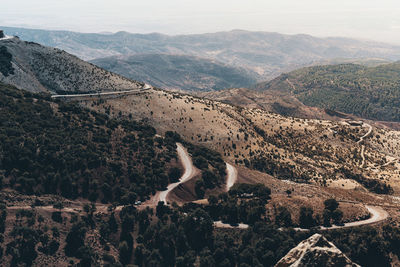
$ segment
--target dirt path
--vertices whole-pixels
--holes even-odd
[[[359,143],[360,143],[371,134],[373,129],[371,125],[367,123],[363,123],[363,127],[365,124],[369,129],[367,133],[361,137],[359,138],[361,139],[356,142]]]
[[[236,168],[232,165],[228,163],[226,163],[227,171],[227,172],[226,191],[230,191],[228,190],[235,184],[237,180],[238,172]]]
[[[365,147],[366,146],[362,145],[361,150],[360,157],[361,155],[362,161],[360,165],[360,168],[363,168],[365,164]]]
[[[291,93],[293,93],[296,89],[296,88],[292,82],[287,78],[286,81],[292,89]]]
[[[168,185],[167,190],[160,192],[156,194],[157,204],[158,202],[159,201],[163,201],[166,205],[167,203],[167,197],[170,192],[175,188],[181,184],[193,178],[196,173],[195,168],[193,164],[190,156],[185,148],[179,143],[177,143],[177,150],[179,158],[184,168],[184,173],[178,182]]]
[[[372,132],[373,129],[371,125],[366,123],[363,123],[363,127],[365,125],[369,128],[366,134],[359,138],[361,139],[356,142],[359,144],[364,141],[364,139],[368,137]],[[362,161],[360,165],[360,168],[363,168],[365,164],[365,145],[362,145],[361,150],[360,157],[361,155]]]

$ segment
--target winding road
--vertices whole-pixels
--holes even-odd
[[[360,143],[372,133],[373,128],[370,124],[363,122],[363,126],[365,125],[369,128],[366,134],[365,134],[361,137],[359,138],[361,139],[356,142],[359,143]]]
[[[373,129],[371,125],[366,123],[363,123],[363,127],[365,125],[369,128],[366,134],[359,138],[361,139],[357,141],[357,144],[359,144],[364,141],[364,139],[368,137],[372,132]],[[361,147],[361,151],[360,155],[362,159],[362,161],[360,165],[360,168],[363,168],[365,164],[365,146],[363,143]]]
[[[120,95],[135,93],[146,91],[152,89],[152,86],[147,84],[145,84],[142,88],[138,89],[128,90],[120,91],[108,92],[92,93],[78,94],[58,95],[52,95],[51,98],[75,98],[82,97],[101,96]]]
[[[232,165],[228,163],[226,163],[227,171],[226,189],[226,191],[230,191],[228,190],[236,183],[237,179],[238,173],[235,167]]]
[[[346,223],[343,225],[335,225],[328,227],[320,226],[319,229],[322,230],[328,230],[345,228],[356,227],[373,224],[376,223],[386,220],[389,216],[389,214],[382,208],[378,206],[375,206],[365,205],[366,209],[370,212],[371,216],[371,217],[365,220],[356,221],[352,222]],[[299,228],[293,228],[297,231],[308,231],[311,229]]]
[[[175,188],[181,184],[189,180],[195,176],[196,172],[195,168],[193,164],[190,156],[185,148],[179,143],[177,143],[177,150],[179,158],[184,168],[184,174],[183,174],[178,182],[168,185],[167,190],[158,193],[158,201],[163,201],[166,205],[167,203],[167,197],[170,192]]]

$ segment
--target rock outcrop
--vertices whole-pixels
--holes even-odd
[[[336,247],[333,243],[329,242],[326,238],[319,234],[314,234],[314,235],[305,240],[300,243],[294,248],[288,252],[288,254],[279,261],[274,267],[299,267],[308,266],[306,267],[315,266],[323,266],[328,267],[332,266],[339,267],[359,267],[359,265],[354,263]]]
[[[4,38],[5,36],[3,30],[0,30],[0,38]]]

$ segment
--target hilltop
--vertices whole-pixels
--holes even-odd
[[[271,94],[277,92],[282,95],[294,97],[300,101],[305,105],[309,106],[329,109],[337,111],[356,115],[367,119],[400,122],[400,88],[400,62],[395,63],[380,65],[376,67],[369,67],[352,64],[346,64],[326,66],[318,66],[300,69],[280,76],[272,81],[259,84],[255,87],[260,91],[265,91]]]
[[[107,71],[80,59],[59,49],[43,46],[36,43],[23,41],[16,37],[7,39],[0,40],[0,57],[1,63],[0,76],[0,81],[33,92],[82,92],[111,91],[141,88],[145,84],[137,82]]]
[[[92,60],[92,63],[107,70],[135,80],[139,80],[161,88],[173,90],[200,91],[220,90],[225,88],[238,87],[236,86],[248,87],[256,83],[258,75],[257,74],[242,68],[229,66],[210,59],[184,55],[152,54],[137,54],[129,56],[116,56]]]

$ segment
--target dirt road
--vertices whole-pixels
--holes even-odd
[[[185,182],[193,178],[196,173],[195,168],[193,164],[190,156],[185,148],[179,143],[177,143],[177,150],[179,158],[184,168],[184,174],[183,174],[178,182],[168,185],[167,190],[158,193],[156,196],[158,195],[158,201],[163,201],[166,205],[167,203],[167,197],[170,192],[180,184]]]
[[[366,123],[364,123],[363,126],[365,125],[369,128],[366,134],[359,138],[361,139],[357,141],[358,144],[364,141],[364,139],[368,137],[372,132],[373,129],[371,125]],[[361,155],[362,161],[360,165],[360,168],[363,168],[365,164],[365,147],[366,146],[362,145],[361,150],[360,157]]]
[[[358,221],[346,223],[345,224],[340,226],[334,225],[330,227],[325,227],[321,226],[319,230],[328,230],[346,228],[362,226],[377,223],[383,221],[387,219],[389,215],[383,208],[376,206],[374,206],[364,205],[371,214],[371,216],[369,219]],[[309,229],[299,228],[295,228],[296,231],[309,231]]]
[[[137,93],[145,91],[152,89],[151,85],[145,84],[142,88],[138,89],[127,90],[121,91],[108,92],[92,93],[79,94],[59,95],[52,95],[51,98],[77,98],[82,97],[101,96],[120,95],[128,95],[133,93]]]
[[[361,139],[356,142],[359,143],[360,143],[371,134],[373,129],[371,125],[367,123],[364,122],[363,127],[364,125],[367,126],[369,128],[367,133],[361,137],[359,138]]]
[[[229,224],[224,223],[221,221],[215,221],[214,223],[214,227],[221,228],[231,228],[246,229],[250,226],[249,225],[241,223],[236,226],[233,226]]]
[[[227,172],[226,191],[230,191],[228,190],[236,183],[237,179],[238,172],[237,172],[236,168],[232,165],[228,163],[226,163],[227,171]]]

